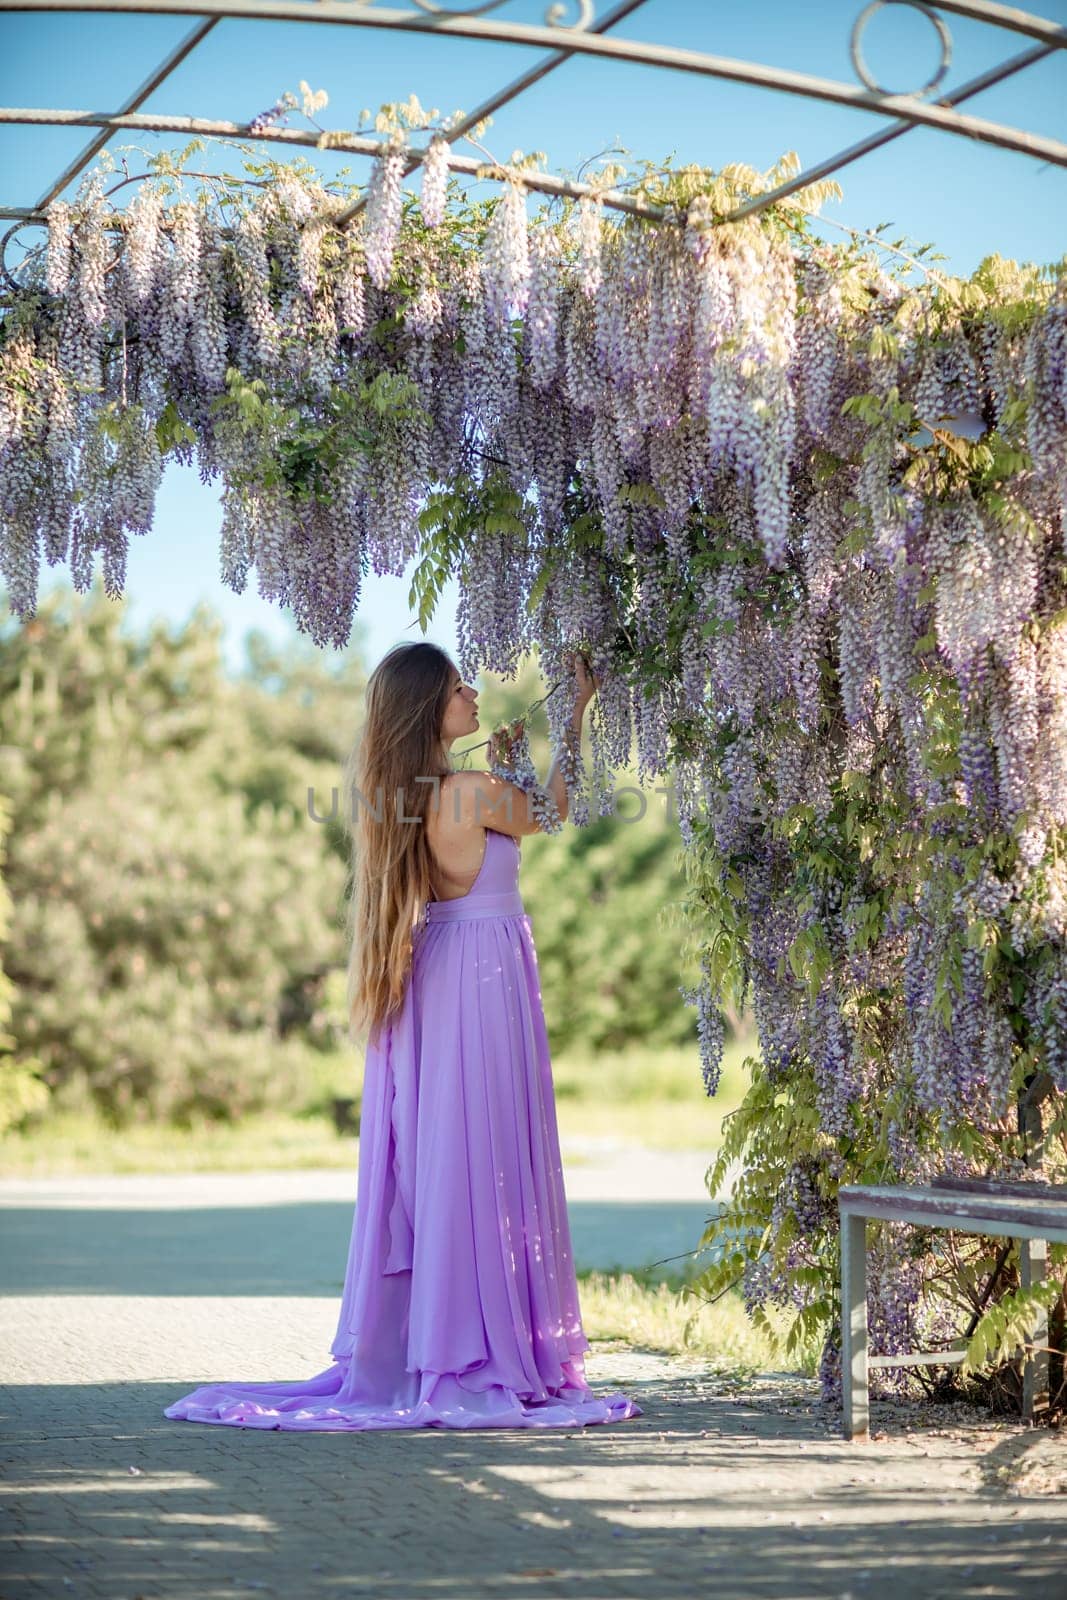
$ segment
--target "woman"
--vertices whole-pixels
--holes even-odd
[[[206,1385],[165,1408],[167,1418],[266,1428],[326,1430],[432,1427],[568,1427],[641,1416],[642,1409],[620,1392],[598,1398],[585,1380],[583,1332],[568,1224],[550,1063],[534,944],[518,888],[519,840],[540,828],[524,790],[490,773],[451,767],[450,746],[478,728],[477,695],[438,646],[421,642],[398,646],[385,656],[368,681],[365,727],[348,766],[354,867],[348,995],[353,1037],[368,1033],[361,1112],[357,1202],[331,1367],[306,1381]],[[575,663],[578,688],[567,737],[577,740],[595,684],[579,657]],[[564,819],[568,796],[558,757],[545,783]]]

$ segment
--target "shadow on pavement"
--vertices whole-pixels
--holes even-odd
[[[0,1294],[134,1293],[140,1295],[327,1295],[341,1290],[354,1214],[354,1202],[318,1201],[279,1204],[159,1208],[6,1205],[3,1209],[3,1246],[0,1258]],[[571,1201],[568,1207],[576,1268],[642,1267],[667,1260],[675,1270],[695,1248],[714,1204],[710,1202],[657,1202]]]
[[[572,1432],[512,1430],[299,1434],[170,1422],[158,1416],[174,1389],[160,1384],[41,1385],[10,1392],[17,1421],[4,1429],[18,1464],[4,1600],[39,1594],[140,1596],[265,1594],[313,1600],[342,1593],[409,1600],[482,1600],[507,1595],[653,1600],[711,1594],[737,1600],[878,1596],[954,1600],[986,1594],[1047,1598],[1062,1591],[1064,1519],[1046,1504],[1028,1521],[989,1489],[939,1505],[936,1496],[969,1472],[973,1448],[965,1441],[946,1443],[944,1460],[892,1459],[876,1445],[851,1450],[811,1413],[776,1415],[721,1398],[697,1398],[683,1379],[626,1382],[646,1411],[642,1418]]]

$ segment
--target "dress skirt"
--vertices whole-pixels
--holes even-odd
[[[547,1037],[533,937],[517,885],[519,845],[511,836],[488,829],[482,867],[468,895],[430,903],[414,937],[411,973],[402,1007],[366,1052],[355,1212],[337,1326],[328,1368],[301,1381],[208,1383],[164,1408],[169,1419],[291,1430],[574,1427],[641,1416],[641,1408],[621,1392],[594,1395],[584,1375],[586,1351],[568,1221]]]

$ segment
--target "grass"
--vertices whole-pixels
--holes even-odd
[[[582,1321],[588,1338],[600,1349],[623,1348],[692,1356],[739,1377],[774,1370],[795,1372],[809,1377],[817,1375],[818,1350],[815,1344],[787,1356],[784,1342],[791,1317],[785,1310],[771,1305],[767,1310],[771,1336],[752,1324],[739,1293],[733,1290],[710,1304],[684,1292],[677,1275],[665,1276],[658,1269],[610,1274],[594,1271],[578,1273]]]
[[[704,1092],[697,1049],[631,1050],[597,1058],[561,1057],[553,1063],[557,1116],[561,1139],[610,1139],[662,1150],[698,1148],[712,1153],[722,1143],[722,1119],[739,1104],[748,1086],[748,1074],[742,1063],[756,1048],[755,1043],[749,1038],[727,1044],[719,1087],[712,1098]]]
[[[35,1177],[130,1173],[228,1172],[357,1167],[357,1140],[339,1136],[327,1117],[277,1113],[247,1118],[237,1125],[207,1122],[182,1130],[163,1123],[144,1123],[118,1131],[88,1112],[55,1112],[35,1131],[0,1138],[0,1172],[5,1176]]]
[[[117,1130],[88,1109],[51,1111],[35,1125],[0,1137],[0,1174],[28,1177],[147,1172],[286,1170],[314,1168],[354,1168],[358,1156],[355,1139],[337,1134],[327,1110],[332,1095],[358,1094],[361,1086],[350,1057],[319,1058],[303,1111],[249,1116],[236,1125],[204,1121],[184,1130],[162,1122],[144,1122]],[[751,1046],[739,1042],[728,1046],[719,1092],[710,1099],[704,1092],[696,1050],[634,1050],[597,1058],[559,1057],[553,1064],[560,1141],[602,1140],[661,1149],[700,1148],[711,1156],[721,1142],[721,1119],[739,1103],[748,1079],[741,1062]],[[566,1158],[575,1164],[584,1158],[579,1149]]]

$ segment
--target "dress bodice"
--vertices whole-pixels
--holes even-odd
[[[465,895],[426,902],[427,921],[461,920],[488,915],[525,915],[518,884],[518,877],[521,848],[517,837],[486,827],[482,862],[473,884]]]

